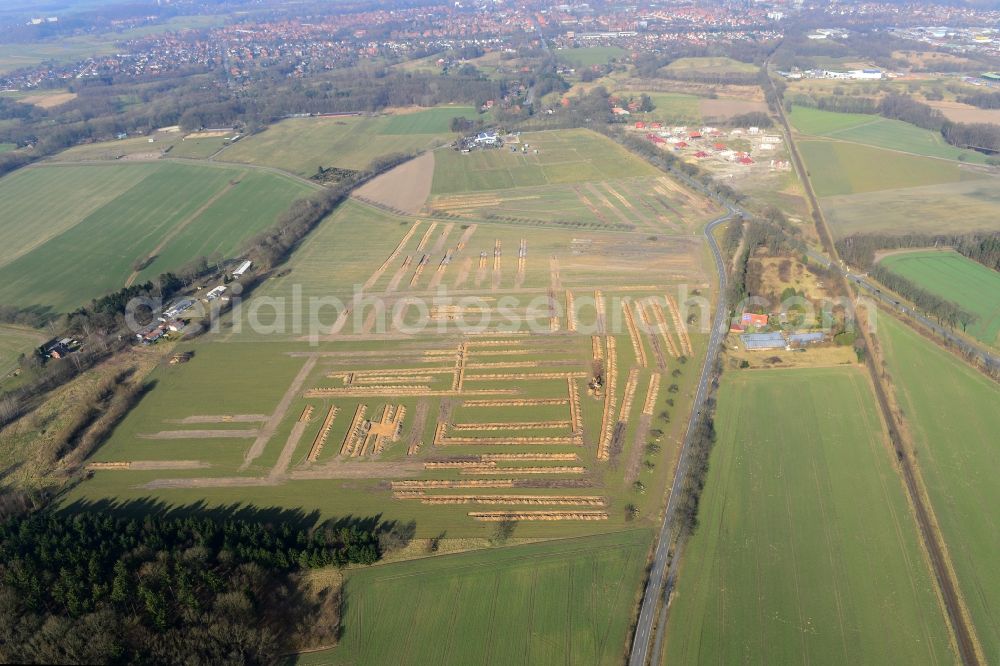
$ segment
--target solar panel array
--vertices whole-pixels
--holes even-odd
[[[739,337],[747,350],[762,349],[784,348],[786,344],[785,340],[781,333],[777,332],[771,333],[744,334]]]

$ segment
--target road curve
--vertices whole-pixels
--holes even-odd
[[[712,233],[715,228],[731,219],[739,213],[738,209],[727,205],[728,213],[712,221],[705,228],[704,232],[712,252],[718,276],[719,290],[706,356],[697,388],[690,418],[669,494],[667,505],[658,539],[648,580],[644,592],[638,621],[635,630],[629,662],[630,666],[644,666],[649,658],[650,646],[656,614],[665,586],[668,595],[676,578],[676,566],[680,559],[682,543],[678,543],[674,556],[670,558],[671,537],[676,519],[676,504],[679,493],[679,487],[685,477],[689,463],[689,453],[693,430],[690,423],[700,417],[708,391],[708,386],[718,353],[727,329],[725,296],[727,280],[725,265],[721,251]],[[657,631],[661,636],[664,628],[658,625]]]

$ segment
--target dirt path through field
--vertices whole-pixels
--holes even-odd
[[[638,477],[645,444],[645,440],[650,430],[652,417],[646,414],[641,414],[634,437],[633,446],[629,454],[625,472],[625,481],[626,485],[631,485]]]
[[[416,214],[423,208],[431,192],[435,163],[434,152],[428,151],[414,159],[410,160],[371,180],[356,191],[356,196],[389,208],[411,214]]]
[[[146,256],[155,258],[167,245],[171,241],[192,222],[199,217],[210,207],[237,185],[241,181],[233,180],[220,190],[194,212],[172,228],[160,241],[157,246]],[[126,287],[131,286],[139,276],[140,271],[134,271],[127,279],[125,283]]]
[[[454,223],[447,223],[432,248],[430,252],[433,256],[439,254],[444,250],[445,244],[454,227]]]
[[[293,400],[299,392],[306,379],[315,366],[318,360],[318,356],[310,355],[292,382],[274,411],[257,436],[253,444],[247,452],[243,463],[240,468],[241,471],[246,469],[252,462],[262,454],[268,442],[273,436],[288,410]]]
[[[454,283],[453,288],[459,288],[463,286],[468,279],[470,273],[473,260],[471,257],[466,257],[462,262],[459,269],[459,272]]]
[[[181,430],[161,431],[154,433],[147,433],[139,434],[138,437],[142,439],[168,440],[179,439],[233,438],[252,438],[258,436],[260,431],[255,429],[241,430],[222,430],[200,429],[194,429],[190,430]]]
[[[261,414],[237,414],[233,415],[196,415],[187,417],[180,419],[171,419],[165,420],[166,423],[183,424],[227,423],[243,423],[262,422],[267,420],[267,415]]]
[[[303,434],[308,426],[308,422],[296,422],[293,427],[280,454],[277,462],[270,472],[269,477],[273,479],[283,478],[286,474],[291,462],[292,457]]]

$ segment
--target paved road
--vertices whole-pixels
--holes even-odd
[[[725,300],[726,270],[721,251],[712,233],[716,227],[727,222],[740,212],[736,208],[727,206],[728,212],[707,225],[704,232],[712,250],[719,281],[719,294],[706,356],[692,408],[692,413],[670,491],[667,505],[654,556],[653,563],[644,593],[629,662],[630,666],[644,666],[649,657],[650,640],[653,633],[653,626],[660,600],[664,597],[664,584],[668,595],[676,578],[676,565],[680,559],[681,544],[678,545],[673,557],[669,557],[676,516],[676,503],[680,494],[679,489],[685,477],[690,458],[689,452],[693,429],[690,425],[700,417],[708,391],[709,382],[722,342],[727,330],[727,309]],[[658,626],[657,646],[663,631],[662,626]]]

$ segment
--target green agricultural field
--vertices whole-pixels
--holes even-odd
[[[940,133],[920,128],[902,121],[882,118],[876,115],[856,114],[845,114],[804,107],[795,107],[788,117],[796,130],[807,135],[825,137],[924,156],[977,163],[985,163],[986,155],[974,151],[957,148],[946,143]]]
[[[447,143],[455,137],[449,130],[450,118],[458,116],[476,118],[476,111],[470,107],[455,107],[434,108],[410,113],[372,117],[353,116],[287,119],[260,133],[243,138],[222,152],[217,160],[273,166],[304,176],[312,176],[320,166],[362,170],[367,168],[375,158],[394,153],[416,152]]]
[[[0,154],[12,151],[16,149],[16,144],[10,143],[0,143]]]
[[[701,664],[738,663],[789,663],[942,664],[954,662],[947,627],[905,498],[865,374],[856,368],[727,373],[720,389],[716,422],[719,438],[713,453],[697,529],[687,548],[667,628],[666,663]]]
[[[608,139],[588,130],[561,130],[563,131],[525,133],[520,136],[521,143],[496,149],[479,150],[466,154],[450,150],[440,151],[436,156],[433,195],[504,189],[537,185],[560,184],[634,177],[660,175],[657,170]],[[526,146],[526,152],[521,151],[521,146]]]
[[[309,193],[309,188],[284,176],[247,170],[169,163],[147,163],[131,165],[95,166],[47,166],[22,170],[0,181],[0,201],[11,202],[0,224],[0,238],[6,238],[0,266],[0,303],[49,306],[58,311],[68,310],[124,285],[136,260],[153,255],[157,257],[139,277],[143,279],[174,269],[198,257],[215,253],[232,254],[245,239],[271,224],[293,200]]]
[[[927,251],[887,255],[881,262],[885,267],[940,297],[953,301],[979,317],[978,321],[970,326],[967,332],[981,341],[994,345],[1000,332],[1000,274],[955,252]]]
[[[700,106],[701,98],[691,95],[679,93],[647,92],[655,107],[651,112],[644,114],[636,114],[635,119],[660,121],[672,125],[696,125],[701,123],[702,117]],[[630,91],[615,91],[618,95],[637,97],[644,91]]]
[[[828,140],[803,140],[797,142],[818,197],[861,193],[955,182],[980,178],[978,174],[962,170],[957,163],[908,155],[853,143]]]
[[[22,354],[30,355],[34,348],[46,341],[44,333],[38,330],[8,325],[0,325],[0,381],[16,367],[18,358]]]
[[[751,63],[745,63],[726,57],[683,57],[675,60],[665,67],[668,72],[677,73],[719,74],[732,73],[754,73],[758,71],[758,67]]]
[[[835,236],[842,236],[862,232],[915,232],[934,233],[1000,230],[1000,217],[996,213],[1000,200],[1000,178],[985,177],[979,180],[827,197],[821,202],[825,215]]]
[[[649,530],[635,530],[601,536],[526,545],[377,566],[348,572],[345,583],[344,633],[340,645],[329,651],[299,657],[295,662],[307,666],[326,664],[523,664],[536,663],[619,664],[625,659],[629,627],[651,537]]]
[[[561,49],[556,52],[557,58],[562,61],[577,67],[589,67],[593,65],[602,65],[613,59],[620,59],[628,55],[628,51],[619,47],[582,47],[570,49]]]
[[[901,406],[914,437],[917,460],[976,631],[988,660],[1000,655],[1000,622],[994,610],[1000,603],[1000,581],[995,574],[996,553],[1000,551],[1000,488],[995,481],[998,470],[995,433],[1000,432],[1000,387],[891,317],[881,316],[878,322],[878,335],[886,350],[886,357]]]

